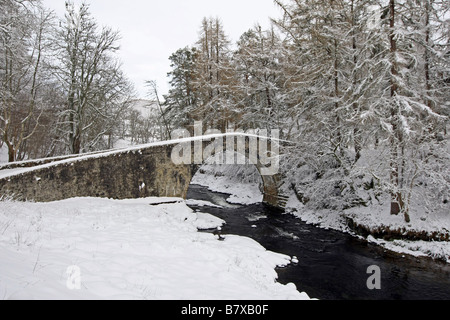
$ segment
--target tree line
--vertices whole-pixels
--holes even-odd
[[[166,108],[164,116],[173,128],[191,126],[194,121],[203,121],[205,127],[224,130],[228,128],[279,129],[284,139],[294,142],[295,146],[287,150],[284,172],[286,185],[293,189],[304,203],[313,203],[318,207],[344,208],[353,205],[365,205],[370,201],[380,201],[380,194],[389,194],[390,210],[393,215],[403,214],[408,223],[411,207],[422,204],[429,208],[441,208],[447,205],[450,180],[447,128],[450,111],[450,35],[449,2],[436,0],[275,0],[275,5],[283,12],[281,17],[272,19],[272,29],[264,30],[258,25],[242,35],[234,47],[227,37],[219,18],[206,18],[202,21],[198,42],[174,52],[170,58],[172,70],[169,74],[171,88],[165,99]],[[360,190],[366,190],[366,196],[360,196]]]
[[[116,134],[124,114],[133,96],[133,87],[124,75],[116,54],[119,49],[120,34],[109,27],[100,27],[90,13],[88,5],[84,4],[78,7],[68,0],[64,18],[59,19],[42,5],[41,0],[1,0],[0,5],[0,146],[6,145],[10,162],[30,158],[45,157],[70,153],[74,154],[110,147],[110,138]]]
[[[122,72],[117,56],[121,34],[108,27],[100,27],[90,13],[88,5],[76,6],[68,0],[64,18],[58,19],[37,0],[1,0],[0,5],[0,147],[6,146],[10,161],[111,148],[114,140],[126,134],[128,122],[136,142],[142,143],[154,138],[169,139],[172,129],[191,128],[195,121],[203,121],[203,128],[226,129],[279,129],[282,138],[292,142],[283,155],[284,188],[292,189],[303,203],[316,208],[344,209],[350,206],[382,202],[382,195],[387,195],[391,213],[403,215],[409,222],[411,208],[430,210],[447,210],[450,181],[448,123],[450,112],[450,4],[446,0],[274,0],[282,15],[272,19],[272,26],[266,30],[258,25],[244,33],[235,44],[230,41],[220,18],[206,18],[202,21],[197,42],[180,49],[171,55],[170,90],[160,102],[156,83],[148,82],[161,118],[149,121],[128,110],[133,99],[133,88]]]

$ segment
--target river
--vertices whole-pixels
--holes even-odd
[[[190,206],[195,210],[209,213],[226,221],[226,225],[220,230],[221,235],[231,234],[249,237],[257,241],[268,250],[297,257],[299,262],[277,270],[279,277],[278,281],[283,284],[294,283],[299,291],[305,292],[312,298],[328,300],[450,300],[450,265],[425,258],[418,258],[391,252],[375,245],[338,231],[326,230],[304,223],[297,218],[261,204],[251,205],[233,205],[226,202],[229,195],[211,192],[205,187],[190,185],[188,199],[207,200],[223,208]],[[369,266],[377,266],[381,272],[381,289],[370,290],[367,285],[367,280],[373,274],[368,274]]]

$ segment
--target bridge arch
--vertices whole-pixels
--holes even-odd
[[[203,163],[195,153],[201,144],[202,150],[212,150],[212,156],[221,150],[226,152],[227,146],[211,148],[211,140],[219,138],[230,139],[230,135],[215,135],[172,141],[160,142],[128,149],[83,155],[75,158],[66,159],[41,165],[42,161],[37,160],[33,168],[33,162],[28,163],[29,168],[16,169],[9,173],[3,173],[0,169],[0,194],[8,194],[20,199],[41,202],[56,201],[76,197],[99,197],[117,199],[127,199],[149,197],[173,197],[186,198],[189,186],[193,177]],[[267,166],[260,157],[256,157],[255,165],[260,173],[263,181],[264,197],[263,202],[272,206],[283,208],[287,199],[280,194],[279,189],[281,181],[280,173],[267,174]],[[174,150],[184,143],[191,145],[191,163],[174,163],[173,158]],[[248,158],[255,157],[251,152],[251,141],[250,136],[237,134],[233,137],[247,137],[245,145],[243,149]],[[270,143],[274,142],[268,141],[268,149],[272,150]],[[237,143],[234,152],[242,151],[237,149]]]

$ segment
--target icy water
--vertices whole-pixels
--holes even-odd
[[[389,252],[379,247],[340,232],[320,229],[302,222],[291,215],[281,213],[262,204],[244,206],[227,204],[228,195],[210,192],[206,187],[191,185],[188,196],[189,199],[205,200],[224,207],[222,208],[202,207],[190,206],[194,209],[212,214],[228,222],[221,231],[221,235],[231,234],[249,237],[257,241],[268,250],[298,257],[298,263],[277,270],[280,284],[294,283],[300,292],[305,292],[312,298],[336,300],[450,300],[450,265],[425,258],[417,258]],[[367,273],[369,266],[378,266],[381,271],[381,290],[368,290],[367,281],[372,274]]]

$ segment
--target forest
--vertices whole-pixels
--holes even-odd
[[[450,2],[438,0],[275,0],[274,5],[282,11],[281,17],[272,17],[272,27],[266,31],[258,25],[243,34],[237,43],[231,42],[219,17],[200,20],[198,41],[176,51],[170,57],[171,69],[168,74],[170,89],[160,101],[156,84],[149,82],[149,91],[155,96],[159,112],[154,126],[161,128],[156,139],[167,140],[174,129],[192,127],[194,121],[203,121],[203,128],[228,129],[280,130],[281,138],[292,142],[283,151],[282,171],[285,188],[294,191],[300,201],[312,208],[344,209],[357,206],[368,206],[388,195],[391,215],[401,215],[409,223],[411,210],[425,210],[429,212],[449,212],[450,156],[448,129],[450,108]],[[119,49],[120,34],[111,28],[98,26],[87,5],[76,6],[67,1],[65,18],[58,19],[37,0],[2,0],[0,6],[0,146],[7,146],[10,162],[27,159],[85,152],[112,148],[116,140],[130,137],[124,128],[129,124],[135,95],[132,84],[124,74],[116,54]]]

